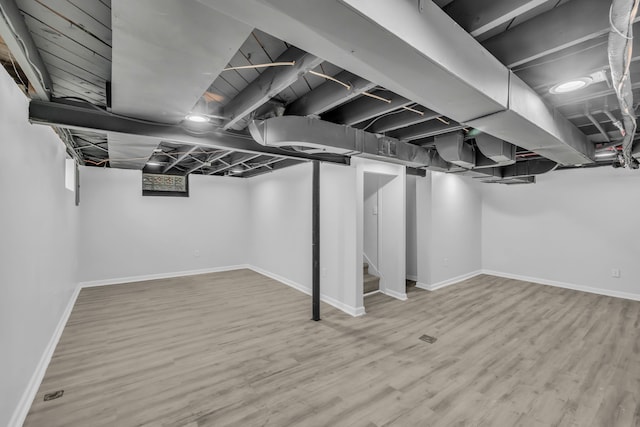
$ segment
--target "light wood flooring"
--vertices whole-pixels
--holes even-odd
[[[355,319],[323,303],[321,322],[310,321],[310,297],[249,270],[92,288],[82,290],[24,426],[38,426],[348,426],[640,426],[640,303],[483,275],[432,293],[411,287],[406,303],[378,294],[366,298],[367,315]],[[44,403],[43,394],[64,388],[64,397]],[[424,333],[438,339],[432,345],[418,339]]]

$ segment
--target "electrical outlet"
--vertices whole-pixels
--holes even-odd
[[[621,274],[620,269],[616,268],[612,268],[614,269],[611,269],[611,277],[616,278],[620,278]]]
[[[194,257],[198,257],[200,256],[200,252],[197,248],[195,251],[194,249]]]
[[[448,258],[444,258],[443,260],[443,264],[446,268],[449,264],[449,260]]]
[[[322,269],[321,267],[321,277],[326,277],[327,275],[327,268],[323,267]]]

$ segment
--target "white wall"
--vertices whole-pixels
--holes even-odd
[[[2,67],[0,67],[0,144],[2,148],[0,159],[0,196],[2,200],[0,213],[0,425],[7,425],[28,386],[68,304],[76,286],[77,254],[77,212],[73,193],[65,188],[65,151],[62,143],[50,128],[28,124],[28,102]]]
[[[306,289],[311,290],[312,252],[311,242],[312,188],[312,163],[304,163],[248,179],[250,186],[250,203],[248,223],[250,227],[250,242],[248,263],[254,266],[298,284]]]
[[[312,223],[312,163],[305,163],[249,179],[251,180],[250,201],[251,247],[249,263],[261,270],[309,294],[312,286],[312,250],[311,243]],[[353,315],[360,314],[357,303],[356,286],[355,207],[355,168],[331,164],[322,164],[320,171],[320,262],[321,274],[320,283],[322,299]]]
[[[417,234],[417,201],[416,196],[418,176],[408,175],[406,177],[406,274],[408,279],[417,280],[418,271],[417,260],[417,247],[418,243]]]
[[[81,235],[79,280],[83,282],[93,282],[116,281],[124,279],[240,265],[247,263],[249,210],[248,181],[240,179],[194,175],[189,178],[190,198],[176,197],[142,196],[141,171],[85,167],[80,170],[81,193],[80,216],[80,231]]]
[[[620,293],[640,299],[640,231],[638,227],[640,175],[638,171],[603,167],[592,169],[558,171],[538,176],[536,184],[515,186],[493,185],[483,186],[483,267],[491,271],[532,278],[539,281],[589,287],[605,293]],[[621,278],[611,278],[612,268],[620,268]]]
[[[481,248],[482,234],[482,207],[481,184],[469,178],[453,174],[430,172],[427,178],[417,178],[418,230],[418,278],[422,287],[435,288],[478,272],[482,269]]]
[[[364,178],[364,187],[363,191],[364,195],[363,210],[363,252],[365,259],[369,261],[371,270],[377,270],[378,262],[378,204],[379,176],[374,174],[365,173]]]

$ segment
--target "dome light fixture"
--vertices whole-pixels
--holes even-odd
[[[200,123],[204,123],[209,121],[209,120],[206,116],[199,114],[194,113],[190,113],[184,118],[187,120],[191,122]]]
[[[583,89],[589,86],[595,80],[590,76],[588,77],[583,77],[559,83],[550,88],[549,92],[552,94],[562,94],[571,92]]]

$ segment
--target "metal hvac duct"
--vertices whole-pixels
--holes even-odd
[[[252,136],[259,144],[271,147],[291,147],[299,151],[315,153],[319,151],[368,158],[401,164],[413,167],[424,167],[433,166],[442,169],[447,167],[446,163],[425,148],[388,137],[384,137],[347,126],[308,117],[292,116],[282,116],[259,121],[254,120],[249,125],[249,129]]]
[[[472,146],[464,141],[464,133],[462,131],[436,136],[435,141],[436,148],[440,156],[445,160],[456,165],[464,168],[471,169],[475,166],[476,162],[475,156],[475,152]]]
[[[475,137],[476,145],[483,155],[502,166],[515,163],[516,159],[516,147],[512,144],[487,134],[480,134]]]

